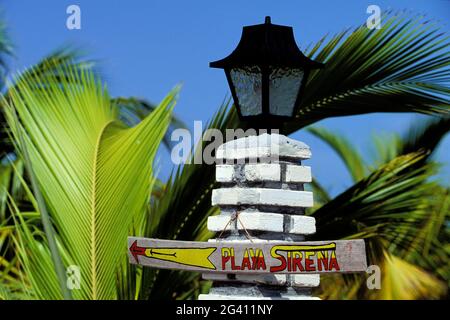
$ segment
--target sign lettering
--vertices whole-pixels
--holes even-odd
[[[159,268],[187,270],[204,272],[241,273],[329,273],[340,272],[363,272],[367,269],[364,240],[346,240],[307,242],[255,242],[238,243],[227,241],[205,242],[174,241],[143,238],[129,237],[129,253],[130,263]]]

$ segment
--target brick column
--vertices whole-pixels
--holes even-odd
[[[303,143],[278,134],[263,134],[258,136],[247,137],[227,142],[217,149],[217,158],[223,162],[216,167],[216,180],[221,183],[221,188],[213,190],[212,204],[220,206],[221,214],[208,218],[208,229],[222,235],[221,239],[214,239],[209,241],[230,241],[249,242],[247,231],[251,236],[251,241],[256,242],[284,241],[288,242],[305,240],[305,235],[315,233],[315,219],[304,215],[304,208],[313,206],[313,192],[304,191],[304,183],[311,182],[311,168],[301,164],[302,160],[309,159],[311,155],[309,147]],[[202,278],[214,281],[213,286],[208,294],[198,296],[200,300],[251,299],[263,300],[272,299],[290,299],[294,300],[319,299],[311,296],[311,288],[319,285],[321,277],[317,274],[306,274],[286,275],[282,274],[256,275],[204,273]],[[233,218],[238,212],[238,219]]]

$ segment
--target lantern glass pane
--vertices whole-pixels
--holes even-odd
[[[262,78],[261,69],[256,66],[246,67],[234,68],[230,70],[230,75],[239,103],[241,114],[244,116],[250,116],[262,114]]]
[[[282,116],[292,116],[298,94],[302,81],[304,73],[302,69],[282,68],[272,68],[269,75],[269,109],[271,114]]]

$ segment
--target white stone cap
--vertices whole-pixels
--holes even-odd
[[[235,160],[242,159],[248,159],[267,158],[271,159],[288,158],[301,160],[302,159],[309,159],[311,156],[310,148],[304,143],[279,134],[269,134],[265,133],[257,136],[249,136],[229,141],[223,144],[217,149],[216,156],[217,159]]]

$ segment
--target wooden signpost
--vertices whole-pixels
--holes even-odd
[[[367,269],[364,240],[301,242],[279,242],[275,241],[265,242],[241,242],[225,241],[203,242],[175,241],[143,238],[129,237],[128,242],[130,263],[157,268],[207,272],[232,273],[252,273],[256,274],[273,273],[287,274],[308,273],[362,272]]]
[[[313,193],[304,188],[304,184],[312,181],[311,169],[300,162],[309,158],[311,154],[309,147],[301,142],[274,133],[246,137],[224,143],[217,149],[216,158],[226,161],[216,166],[216,179],[220,184],[219,188],[212,190],[212,205],[220,207],[220,214],[208,217],[207,229],[218,234],[218,239],[205,242],[177,241],[132,237],[128,238],[128,253],[130,263],[156,268],[202,272],[203,279],[214,281],[208,293],[199,295],[199,300],[259,299],[288,299],[292,300],[319,299],[312,296],[312,288],[319,286],[321,273],[338,273],[365,272],[367,268],[364,240],[305,241],[306,237],[316,232],[315,217],[305,215],[305,208],[313,207]],[[234,164],[234,159],[257,160]]]

